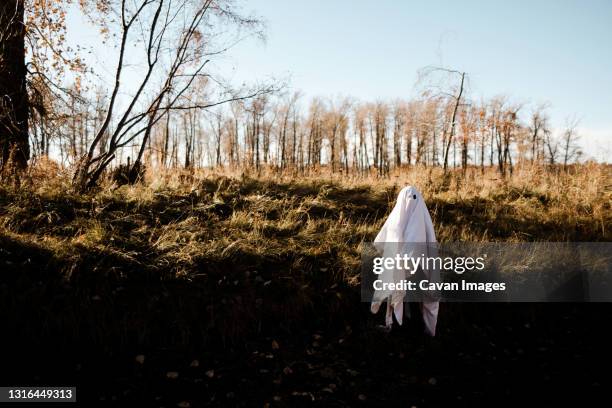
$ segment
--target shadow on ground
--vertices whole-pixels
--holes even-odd
[[[152,406],[390,406],[444,406],[507,405],[536,403],[546,405],[606,390],[609,384],[610,340],[607,321],[612,308],[609,304],[442,304],[437,337],[425,338],[417,318],[387,334],[377,329],[384,316],[372,316],[346,273],[354,264],[340,264],[355,254],[346,249],[373,236],[363,224],[381,222],[393,201],[395,189],[373,192],[366,188],[341,188],[324,184],[292,184],[222,179],[203,182],[198,190],[184,193],[160,193],[147,200],[126,200],[116,197],[25,197],[5,193],[0,199],[0,269],[0,318],[2,322],[2,384],[39,385],[77,385],[80,403]],[[491,228],[488,204],[475,199],[451,204],[436,199],[431,202],[438,224],[467,221],[478,236]],[[593,232],[556,224],[534,226],[534,220],[513,220],[511,209],[498,209],[495,222],[496,238],[510,236],[515,229],[528,232],[534,240],[547,238],[561,228],[572,228],[577,238],[600,238]],[[230,252],[222,245],[219,253],[204,251],[227,234],[235,234],[236,243],[265,238],[273,250],[236,244]],[[292,246],[280,225],[289,216],[297,225],[290,235],[300,234],[300,246]],[[170,233],[175,246],[158,245]],[[179,257],[175,253],[192,244],[194,250]],[[316,241],[322,235],[329,241]]]

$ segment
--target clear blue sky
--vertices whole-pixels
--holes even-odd
[[[413,96],[417,70],[428,65],[442,65],[469,72],[473,97],[507,94],[515,101],[535,104],[549,101],[554,126],[561,127],[566,116],[577,115],[585,138],[592,139],[593,143],[584,143],[587,152],[603,158],[598,146],[610,149],[612,136],[612,0],[459,1],[339,0],[284,1],[280,0],[252,0],[245,3],[245,9],[263,17],[267,23],[267,43],[246,41],[231,51],[230,63],[236,66],[235,78],[239,80],[291,75],[291,85],[311,96],[350,95],[366,100]]]

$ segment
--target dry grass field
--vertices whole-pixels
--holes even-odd
[[[510,392],[515,381],[545,385],[569,363],[583,369],[599,357],[592,349],[592,322],[604,318],[610,307],[589,305],[513,305],[443,304],[438,337],[425,339],[413,322],[387,336],[374,329],[383,317],[370,315],[359,297],[359,268],[361,244],[373,239],[393,205],[397,193],[404,184],[417,185],[427,202],[439,241],[611,241],[612,217],[609,166],[587,165],[571,168],[568,173],[519,168],[512,177],[501,181],[493,171],[458,173],[444,179],[439,169],[408,170],[387,179],[330,177],[321,174],[298,178],[262,175],[168,172],[148,175],[145,184],[118,187],[109,182],[87,195],[71,194],[67,175],[50,164],[35,166],[21,188],[0,187],[0,258],[2,273],[0,306],[5,334],[5,374],[19,383],[45,383],[55,376],[83,385],[82,393],[99,400],[131,401],[146,398],[154,406],[240,405],[297,405],[315,402],[336,406],[375,405],[397,392],[397,400],[418,406],[452,403],[466,404],[493,393]],[[468,373],[483,382],[476,388],[461,372]],[[579,381],[602,384],[593,372]]]

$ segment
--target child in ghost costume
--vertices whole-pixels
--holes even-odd
[[[426,244],[436,243],[435,234],[430,216],[424,201],[420,193],[415,187],[407,186],[400,191],[395,206],[375,239],[374,244],[377,250],[383,253],[383,257],[393,257],[397,254],[419,257],[424,249],[432,251],[435,246]],[[370,308],[373,313],[377,313],[383,302],[387,302],[386,324],[387,328],[391,328],[393,321],[393,313],[400,325],[402,324],[404,305],[405,290],[375,290]],[[435,335],[439,305],[439,301],[424,299],[421,305],[421,309],[426,332],[431,336]],[[402,269],[385,269],[378,278],[386,283],[399,282],[406,278],[406,271]],[[424,271],[426,279],[433,280],[435,271]],[[424,256],[432,256],[431,252]]]

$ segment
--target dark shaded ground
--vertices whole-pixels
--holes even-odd
[[[493,304],[444,304],[442,310],[438,336],[432,339],[421,335],[421,327],[414,323],[385,335],[374,328],[381,318],[371,319],[364,307],[360,315],[346,316],[333,324],[324,317],[303,322],[303,329],[286,332],[271,322],[262,323],[261,332],[223,345],[213,341],[204,346],[190,338],[178,345],[175,319],[169,314],[156,318],[161,337],[151,340],[148,347],[132,344],[96,344],[92,339],[67,332],[32,337],[42,326],[56,322],[35,321],[27,313],[6,324],[2,357],[2,384],[77,385],[80,402],[86,407],[94,403],[147,406],[198,406],[385,406],[396,403],[400,406],[530,406],[537,400],[539,406],[556,406],[574,399],[582,403],[598,394],[606,394],[610,383],[609,369],[611,336],[607,327],[610,306],[594,304]],[[111,317],[121,322],[128,311],[118,308]],[[32,309],[46,306],[38,301]],[[59,310],[55,319],[65,318]]]
[[[179,284],[127,284],[109,301],[83,298],[76,290],[61,283],[43,284],[23,277],[36,273],[35,268],[20,264],[17,279],[1,284],[3,338],[1,384],[76,385],[82,406],[136,403],[140,406],[208,406],[381,406],[396,403],[400,406],[491,406],[528,405],[536,398],[539,406],[555,406],[575,397],[579,401],[607,391],[610,384],[609,364],[611,334],[608,327],[612,304],[442,304],[438,337],[426,338],[416,320],[387,334],[376,329],[383,316],[373,316],[348,287],[322,297],[300,321],[281,321],[282,300],[270,299],[241,304],[241,311],[258,323],[232,340],[216,326],[211,314],[219,313],[230,320],[237,305],[211,304],[199,290]],[[31,265],[47,254],[28,252]],[[338,304],[339,295],[348,299]]]
[[[609,390],[612,334],[609,329],[610,304],[442,304],[437,338],[426,338],[417,319],[387,334],[377,329],[384,316],[370,316],[368,305],[360,303],[359,290],[336,271],[349,268],[336,262],[354,245],[351,241],[322,243],[329,247],[323,253],[315,239],[310,247],[268,253],[240,251],[227,258],[216,256],[173,260],[171,251],[151,246],[152,238],[136,232],[143,226],[153,229],[196,216],[199,234],[191,244],[206,247],[213,237],[211,226],[227,222],[233,212],[242,210],[262,219],[261,234],[282,247],[287,231],[267,221],[282,219],[289,197],[297,197],[299,208],[322,229],[346,218],[360,220],[368,216],[383,217],[395,192],[373,195],[369,190],[329,188],[321,199],[321,186],[244,183],[232,192],[225,179],[202,187],[202,195],[161,196],[146,206],[106,198],[98,211],[89,199],[78,197],[53,198],[17,196],[4,192],[0,197],[0,214],[5,231],[0,234],[0,315],[2,339],[0,385],[77,385],[79,405],[156,406],[390,406],[556,406],[592,398]],[[478,234],[493,222],[483,215],[487,210],[481,202],[454,204],[433,200],[439,226],[463,216],[471,220]],[[98,219],[104,231],[113,231],[114,242],[106,247],[67,244],[59,250],[45,245],[43,237],[68,238],[82,232],[89,218]],[[566,225],[562,235],[595,240],[606,238],[587,227]],[[246,196],[263,192],[280,204],[252,209]],[[532,219],[519,221],[544,240],[562,221],[537,229]],[[506,209],[497,238],[511,234],[512,218]],[[183,268],[191,274],[186,277],[169,276],[168,272]],[[348,223],[347,238],[360,227]],[[303,233],[300,222],[290,234]],[[28,241],[28,233],[42,239]],[[325,237],[342,241],[344,235]]]

